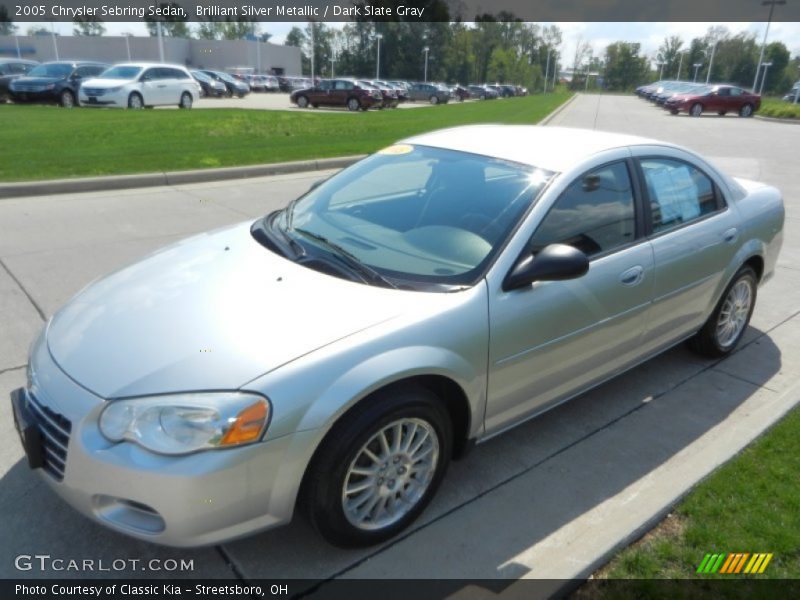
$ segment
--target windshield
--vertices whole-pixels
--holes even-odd
[[[436,148],[402,144],[389,147],[348,168],[315,188],[284,211],[274,221],[274,226],[303,246],[310,244],[329,250],[335,245],[386,279],[423,284],[471,285],[478,279],[526,210],[538,196],[554,173],[494,158]]]
[[[138,76],[142,69],[141,67],[131,66],[116,66],[108,69],[99,76],[101,78],[112,79],[129,80],[134,79]]]
[[[28,77],[67,78],[73,70],[72,64],[54,63],[52,64],[44,64],[37,66],[28,73]]]
[[[212,81],[208,76],[201,72],[197,71],[192,71],[191,73],[193,77],[199,81],[202,81],[207,83],[211,83]]]
[[[233,83],[238,83],[238,80],[229,75],[225,73],[219,72],[214,73],[221,79],[228,82]]]

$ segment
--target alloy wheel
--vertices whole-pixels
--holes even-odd
[[[717,319],[716,332],[717,341],[722,348],[727,348],[734,344],[738,339],[747,321],[752,304],[753,293],[751,281],[747,279],[741,279],[730,289]]]

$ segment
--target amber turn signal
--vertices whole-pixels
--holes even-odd
[[[243,444],[254,441],[258,439],[267,421],[268,415],[268,405],[266,400],[261,399],[239,412],[234,423],[220,441],[220,446]]]

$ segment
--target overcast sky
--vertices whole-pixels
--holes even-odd
[[[759,44],[763,38],[766,23],[719,23],[697,22],[648,23],[642,22],[604,23],[586,23],[562,22],[556,24],[562,29],[564,36],[561,52],[565,59],[571,61],[578,40],[588,41],[592,45],[595,55],[601,55],[608,44],[619,40],[640,42],[645,55],[652,58],[665,37],[671,35],[681,36],[687,45],[693,37],[702,36],[712,25],[725,25],[734,33],[741,31],[755,33]],[[800,22],[773,22],[770,27],[768,41],[781,41],[786,44],[793,56],[800,55]],[[107,35],[119,35],[123,33],[131,33],[135,35],[148,35],[144,22],[105,22]],[[293,26],[303,24],[293,23],[265,22],[260,24],[260,31],[273,34],[272,42],[282,43],[286,35]],[[54,30],[61,35],[72,35],[72,23],[53,23]],[[43,25],[49,27],[49,23],[39,24],[19,22],[20,32],[24,32],[32,25]],[[343,23],[329,23],[333,26],[342,27]]]

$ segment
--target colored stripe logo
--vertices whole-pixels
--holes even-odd
[[[704,557],[697,569],[695,573],[712,574],[716,573],[725,574],[757,574],[764,573],[773,556],[773,553],[707,553]]]

